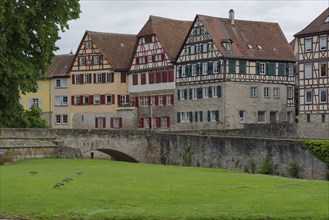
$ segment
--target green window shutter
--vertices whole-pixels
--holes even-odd
[[[221,97],[221,86],[217,86],[217,93],[218,97]]]
[[[231,74],[235,74],[236,72],[236,60],[229,60],[229,68],[228,73]]]
[[[193,112],[189,112],[189,120],[191,124],[193,121]]]
[[[180,100],[180,90],[178,88],[177,93],[177,99]]]
[[[215,116],[217,123],[219,120],[219,111],[217,111],[219,110],[215,111]]]
[[[256,63],[256,74],[259,75],[260,64],[258,60]]]
[[[222,61],[220,59],[218,62],[218,73],[221,73],[221,65]]]
[[[187,97],[187,89],[184,89],[184,98],[186,101]]]
[[[285,64],[283,63],[279,63],[278,74],[280,76],[284,76],[285,68]]]
[[[270,63],[266,62],[266,70],[265,74],[267,75],[271,75],[269,73],[269,64]]]
[[[198,99],[202,99],[202,88],[197,88],[197,97]]]
[[[189,92],[189,99],[192,100],[192,89],[190,87]]]
[[[286,76],[289,76],[289,66],[286,62],[285,66],[285,70]]]
[[[203,113],[204,112],[200,111],[200,122],[203,122]]]
[[[180,121],[180,112],[177,112],[177,123],[180,123],[181,119]]]
[[[211,113],[212,112],[208,111],[208,120],[210,123],[211,119]]]
[[[296,76],[296,65],[294,63],[293,68],[293,76]]]
[[[197,119],[198,112],[196,110],[195,115],[195,122],[198,122],[198,117]]]
[[[187,65],[187,76],[190,77],[191,77],[192,73],[191,75],[191,65]]]
[[[199,68],[200,68],[198,63],[197,65],[196,63],[196,75],[200,75],[199,72]]]
[[[178,68],[179,78],[183,77],[182,76],[182,67],[180,66],[176,67]]]
[[[242,74],[246,74],[246,61],[244,60],[240,60],[239,63],[239,73]]]
[[[199,75],[202,75],[203,69],[203,64],[201,63],[199,63],[200,67],[199,65]]]
[[[208,62],[208,75],[211,74],[213,74],[213,62]]]
[[[211,98],[212,96],[212,87],[208,87],[208,97]]]

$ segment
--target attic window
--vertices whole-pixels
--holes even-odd
[[[272,51],[277,52],[277,49],[275,48],[272,49],[274,50]]]
[[[329,23],[329,15],[328,15],[325,21],[325,23]]]
[[[87,41],[85,43],[85,48],[87,49],[92,48],[92,43],[93,42]]]
[[[256,45],[259,50],[262,50],[263,49],[262,46],[257,44],[258,45]]]
[[[253,46],[251,44],[247,44],[247,45],[249,49],[253,49]]]
[[[223,46],[224,46],[226,50],[231,51],[232,49],[232,42],[234,42],[230,39],[223,39],[221,42]]]
[[[148,43],[152,43],[152,35],[149,35],[144,37],[146,45]]]

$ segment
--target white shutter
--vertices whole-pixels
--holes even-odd
[[[42,100],[40,98],[38,101],[38,106],[41,110],[42,108]]]

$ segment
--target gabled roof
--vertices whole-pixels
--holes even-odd
[[[234,24],[231,24],[231,20],[226,18],[221,18],[201,15],[197,15],[195,21],[198,17],[211,37],[216,46],[224,57],[229,58],[234,58],[260,60],[292,61],[295,61],[295,57],[278,23],[241,20],[234,19]],[[232,51],[227,51],[221,43],[226,39],[232,39]],[[248,45],[253,46],[250,49]]]
[[[45,75],[46,78],[61,77],[68,77],[69,75],[69,69],[72,64],[74,60],[74,54],[64,54],[62,55],[57,55],[52,59],[51,64],[48,69],[48,71]]]
[[[296,37],[308,36],[311,35],[325,33],[329,33],[329,22],[325,22],[329,17],[329,7],[323,12],[314,20],[306,27],[301,31],[294,35]]]
[[[99,32],[89,31],[87,30],[84,35],[76,52],[75,57],[77,57],[82,44],[88,34],[90,38],[98,49],[106,58],[114,70],[125,70],[123,71],[129,70],[130,66],[130,61],[132,57],[137,38],[136,39],[136,35],[126,34],[115,33]]]
[[[146,23],[140,31],[137,36],[139,38],[143,36],[152,35],[156,35],[168,56],[171,61],[174,61],[178,53],[191,26],[192,21],[187,21],[177,20],[166,18],[151,15]]]

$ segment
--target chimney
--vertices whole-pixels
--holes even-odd
[[[229,14],[229,18],[231,22],[232,26],[233,25],[235,24],[234,17],[234,10],[232,9],[230,9]]]

